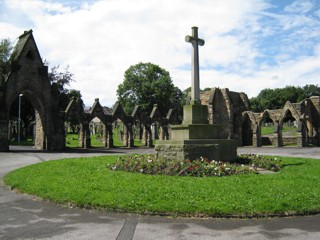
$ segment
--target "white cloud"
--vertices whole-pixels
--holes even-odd
[[[271,16],[284,26],[302,26],[297,23],[291,22],[283,16],[266,12],[270,5],[262,0],[200,0],[138,0],[134,1],[124,0],[104,0],[80,4],[76,8],[64,1],[20,0],[11,0],[6,2],[11,8],[23,13],[33,24],[34,35],[41,55],[53,65],[70,66],[70,70],[75,76],[76,82],[70,87],[80,90],[86,104],[91,105],[98,96],[103,105],[112,106],[116,99],[116,88],[123,80],[124,71],[132,65],[141,62],[151,62],[159,65],[169,71],[175,85],[183,90],[190,86],[190,71],[180,68],[190,64],[190,57],[191,45],[184,41],[185,35],[191,34],[191,27],[195,25],[199,27],[199,37],[204,38],[206,43],[200,50],[200,56],[201,66],[209,68],[201,72],[201,87],[227,87],[231,90],[246,92],[250,96],[255,96],[263,88],[276,86],[285,82],[291,83],[289,79],[296,79],[308,70],[307,59],[299,68],[301,72],[293,71],[297,76],[288,73],[285,68],[293,67],[282,52],[282,58],[278,57],[282,67],[258,66],[256,60],[262,54],[257,45],[259,39],[276,33],[277,29],[272,26],[266,27],[261,23],[261,19],[267,15]],[[19,36],[25,30],[12,24],[0,22],[0,38],[9,37],[13,39]],[[225,68],[221,71],[213,70],[218,66]],[[302,18],[294,21],[301,23],[307,21]],[[278,80],[273,77],[278,75]]]
[[[313,3],[309,0],[299,0],[295,1],[291,4],[285,7],[284,10],[285,11],[291,13],[306,13],[310,11],[313,7]]]

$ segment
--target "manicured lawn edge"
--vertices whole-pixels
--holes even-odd
[[[191,217],[223,217],[238,218],[307,215],[320,213],[320,160],[293,158],[282,158],[283,168],[280,172],[269,175],[251,175],[201,178],[187,177],[155,176],[140,174],[112,171],[107,169],[107,165],[115,161],[119,156],[105,156],[101,157],[57,160],[28,166],[11,172],[4,177],[4,183],[23,193],[28,193],[59,204],[76,207],[111,211],[116,212],[124,212],[153,215]]]

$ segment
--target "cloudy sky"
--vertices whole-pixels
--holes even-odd
[[[80,90],[86,105],[92,105],[95,98],[99,98],[102,105],[111,107],[117,98],[116,93],[117,86],[123,81],[124,72],[132,65],[142,62],[151,62],[169,71],[174,84],[183,90],[191,85],[191,45],[184,40],[186,35],[190,35],[192,26],[199,26],[199,36],[205,40],[205,45],[200,48],[200,88],[213,87],[228,88],[232,91],[245,92],[250,97],[254,97],[264,88],[284,87],[288,85],[301,86],[308,84],[320,84],[320,0],[144,0],[0,0],[0,38],[9,38],[13,41],[26,30],[32,29],[42,58],[47,60],[51,66],[59,65],[63,68],[68,65],[76,80],[69,88]]]

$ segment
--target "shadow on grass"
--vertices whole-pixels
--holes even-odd
[[[68,147],[64,150],[59,151],[41,150],[36,149],[32,146],[28,146],[24,145],[25,146],[17,145],[10,145],[10,152],[27,153],[45,153],[49,154],[64,153],[75,153],[88,154],[95,153],[116,154],[122,154],[139,153],[139,151],[143,152],[147,152],[154,153],[154,148],[147,147],[143,146],[129,148],[127,147],[116,147],[112,148],[96,147],[86,148],[88,149],[82,148],[72,148]]]
[[[285,164],[281,164],[281,168],[289,167],[296,166],[300,166],[306,164],[301,162],[299,163],[295,163]]]

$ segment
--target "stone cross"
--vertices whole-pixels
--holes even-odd
[[[187,35],[185,38],[185,41],[191,43],[193,47],[192,56],[192,73],[191,96],[191,104],[201,104],[200,97],[199,75],[199,56],[198,45],[203,46],[206,42],[202,39],[198,38],[198,27],[192,27],[192,36]]]

